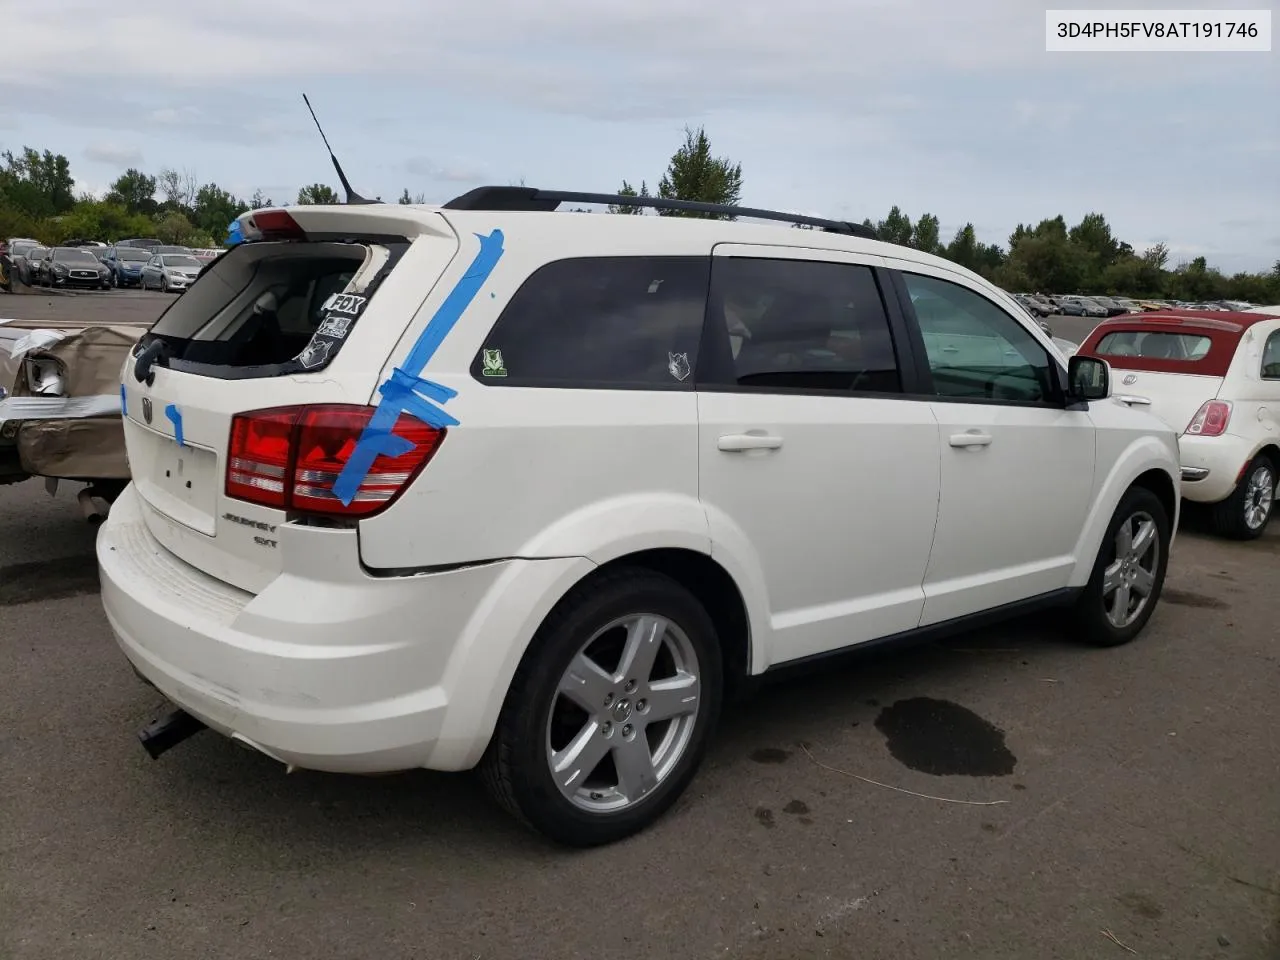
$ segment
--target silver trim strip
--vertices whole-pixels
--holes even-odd
[[[33,396],[9,397],[0,401],[0,426],[8,421],[46,420],[55,419],[76,419],[121,414],[121,399],[119,393],[76,397],[55,397]]]

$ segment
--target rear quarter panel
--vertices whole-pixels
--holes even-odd
[[[398,344],[381,374],[384,382],[404,359],[482,250],[478,235],[490,237],[501,228],[502,253],[473,300],[428,361],[423,377],[457,393],[440,407],[457,419],[431,463],[391,509],[360,524],[361,554],[366,565],[378,569],[413,568],[515,557],[585,556],[599,563],[632,551],[658,547],[683,547],[710,552],[705,515],[698,501],[696,393],[689,390],[591,390],[497,386],[478,381],[468,372],[472,361],[505,304],[536,269],[551,260],[571,257],[655,254],[654,241],[637,231],[583,231],[578,216],[567,214],[538,218],[470,213],[454,217],[461,244],[459,253]],[[691,238],[664,246],[664,255],[710,255],[711,235],[691,232]]]

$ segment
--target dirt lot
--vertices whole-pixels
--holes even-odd
[[[66,491],[51,500],[38,482],[0,490],[0,957],[16,960],[279,957],[295,960],[596,957],[798,958],[1280,958],[1280,750],[1275,705],[1280,656],[1276,582],[1280,574],[1280,524],[1255,544],[1224,543],[1183,524],[1164,599],[1144,637],[1112,652],[1079,649],[1042,621],[1026,622],[905,653],[852,660],[821,675],[772,687],[726,715],[707,766],[679,806],[655,829],[610,849],[572,853],[548,846],[494,809],[472,778],[421,772],[368,780],[283,771],[272,762],[205,732],[153,763],[133,738],[161,702],[133,676],[110,636],[97,597],[92,533]]]

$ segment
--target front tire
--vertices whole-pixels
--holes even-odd
[[[1259,454],[1247,466],[1240,481],[1230,496],[1211,507],[1212,528],[1220,535],[1234,540],[1254,540],[1262,535],[1272,515],[1277,483],[1277,466],[1267,454]]]
[[[723,686],[722,659],[714,624],[698,600],[677,582],[651,571],[634,567],[592,579],[572,590],[543,623],[516,673],[480,771],[488,787],[501,806],[556,842],[581,848],[615,842],[650,826],[677,800],[697,772],[720,712]]]
[[[1160,499],[1145,487],[1131,487],[1121,499],[1101,544],[1091,577],[1074,610],[1078,640],[1099,647],[1119,646],[1133,640],[1147,624],[1159,600],[1166,574],[1171,536],[1170,519]]]

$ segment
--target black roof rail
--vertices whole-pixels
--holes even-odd
[[[563,203],[586,203],[641,207],[662,210],[674,210],[777,221],[819,228],[826,232],[838,233],[877,240],[875,231],[864,225],[846,221],[839,221],[769,210],[673,199],[571,191],[553,191],[521,186],[482,186],[456,197],[443,205],[443,209],[501,211],[554,211]]]

